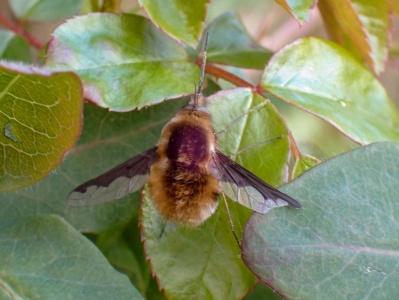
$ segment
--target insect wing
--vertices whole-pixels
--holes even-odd
[[[156,150],[156,146],[130,159],[107,172],[89,181],[84,183],[73,190],[68,197],[67,202],[69,205],[76,206],[84,206],[95,205],[119,199],[140,189],[148,180],[151,166],[158,157]]]
[[[259,213],[265,213],[274,208],[277,207],[289,205],[300,209],[301,204],[289,196],[277,190],[243,167],[218,150],[217,149],[214,157],[211,161],[211,168],[214,174],[218,179],[221,190],[231,199]]]

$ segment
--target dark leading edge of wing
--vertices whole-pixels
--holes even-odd
[[[220,187],[225,194],[233,200],[258,212],[265,213],[275,207],[289,205],[300,209],[301,204],[289,196],[283,193],[271,186],[249,171],[237,163],[232,160],[221,152],[216,149],[216,156],[211,164],[213,164],[212,168],[217,170]]]
[[[128,160],[107,172],[91,180],[84,183],[73,190],[68,197],[67,202],[70,205],[79,206],[94,205],[112,201],[123,197],[140,189],[148,180],[150,168],[151,166],[158,157],[156,150],[158,148],[154,147]]]

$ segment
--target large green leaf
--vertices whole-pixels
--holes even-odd
[[[61,215],[79,230],[87,232],[97,232],[126,223],[133,215],[133,210],[138,206],[133,202],[138,201],[138,192],[136,197],[127,197],[114,202],[102,205],[87,207],[70,207],[66,205],[66,199],[70,191],[81,183],[97,176],[120,163],[156,144],[162,127],[182,105],[182,101],[169,101],[155,107],[137,112],[123,113],[109,112],[92,105],[85,105],[85,125],[78,145],[68,154],[61,167],[57,170],[56,174],[52,174],[32,188],[17,192],[0,194],[0,219],[7,218],[21,218],[27,215],[52,213]]]
[[[46,70],[19,65],[2,63],[0,67],[0,125],[2,132],[0,136],[0,159],[1,163],[0,174],[0,191],[10,191],[31,185],[46,176],[61,163],[65,154],[75,143],[81,130],[82,106],[82,89],[79,78],[74,73],[54,73]]]
[[[59,26],[53,33],[53,38],[49,43],[47,55],[47,65],[53,68],[64,70],[74,70],[81,78],[84,85],[85,97],[100,106],[117,111],[128,111],[161,102],[166,99],[174,98],[191,93],[194,89],[193,83],[198,81],[199,71],[197,66],[189,62],[186,53],[180,45],[168,37],[148,20],[140,16],[128,15],[101,14],[97,13],[75,18]]]
[[[168,222],[163,221],[158,215],[147,192],[143,202],[141,223],[147,256],[151,261],[152,270],[157,277],[160,287],[164,289],[167,296],[172,299],[186,299],[192,297],[200,299],[241,299],[255,282],[254,278],[242,262],[238,246],[231,231],[226,209],[222,200],[213,216],[202,225],[192,229]],[[219,134],[220,149],[227,154],[235,156],[237,161],[258,175],[274,185],[280,184],[286,176],[286,165],[288,157],[288,147],[287,130],[282,120],[271,103],[257,95],[252,93],[250,89],[235,89],[227,91],[222,91],[208,98],[208,106],[213,117],[214,128]],[[240,238],[244,224],[251,214],[250,210],[234,202],[229,201],[229,206],[236,232]],[[272,138],[279,138],[269,142],[265,142]]]
[[[250,68],[263,69],[270,58],[272,54],[272,52],[260,46],[248,33],[242,23],[238,15],[234,13],[225,13],[213,21],[207,29],[209,33],[209,39],[207,55],[208,61],[245,68]]]
[[[54,21],[78,14],[82,5],[82,0],[70,0],[66,1],[60,0],[13,0],[9,2],[14,13],[18,18],[23,20],[42,21]]]
[[[35,216],[18,219],[9,219],[0,222],[0,291],[1,299],[116,299],[143,299],[136,289],[131,285],[127,277],[121,274],[114,269],[95,246],[67,223],[57,216],[48,215],[46,216]]]
[[[14,32],[6,30],[0,30],[0,59],[19,61],[28,62],[30,58],[29,47],[28,43],[21,37],[15,34]]]
[[[316,0],[276,0],[277,4],[278,3],[286,9],[293,17],[297,19],[300,24],[302,24],[310,20],[310,10],[314,7],[317,2]]]
[[[195,47],[200,36],[206,15],[206,6],[210,0],[198,0],[194,1],[178,0],[169,1],[155,0],[139,0],[140,4],[142,5],[149,16],[153,21],[156,24],[165,31],[177,39],[183,41],[192,47]]]
[[[376,73],[382,72],[386,61],[388,57],[388,49],[390,37],[390,26],[391,28],[389,0],[320,0],[318,6],[326,25],[328,31],[335,41],[344,45],[354,53],[369,63]]]
[[[284,48],[274,56],[265,70],[261,80],[261,85],[265,90],[282,99],[324,119],[336,127],[351,139],[362,144],[378,141],[399,140],[399,116],[395,107],[383,87],[373,75],[362,65],[353,58],[349,53],[339,46],[333,43],[314,38],[304,38]]]
[[[254,214],[246,226],[243,241],[243,258],[250,269],[262,280],[286,298],[305,299],[331,299],[332,295],[339,295],[339,299],[395,299],[399,293],[398,281],[399,249],[398,237],[399,225],[399,162],[397,158],[399,154],[399,143],[376,143],[339,156],[313,168],[288,185],[284,186],[282,190],[296,197],[304,205],[301,210],[293,210],[286,208],[275,210],[266,215]]]

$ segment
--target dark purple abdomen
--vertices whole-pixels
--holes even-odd
[[[166,155],[172,162],[184,167],[191,168],[195,167],[198,163],[202,161],[208,157],[208,145],[206,133],[202,127],[197,126],[190,124],[182,124],[176,127],[175,127],[171,134],[168,145],[166,151]]]

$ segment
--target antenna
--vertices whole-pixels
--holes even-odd
[[[203,81],[205,70],[207,56],[207,52],[208,42],[209,32],[206,33],[204,48],[203,56],[202,58],[201,71],[199,83],[197,93],[201,92],[203,83]]]
[[[203,82],[205,70],[206,65],[207,53],[208,42],[209,32],[207,32],[205,38],[204,49],[202,59],[201,70],[200,77],[199,81],[198,88],[195,89],[194,104],[195,106],[198,105],[198,101],[200,97],[202,89]]]

